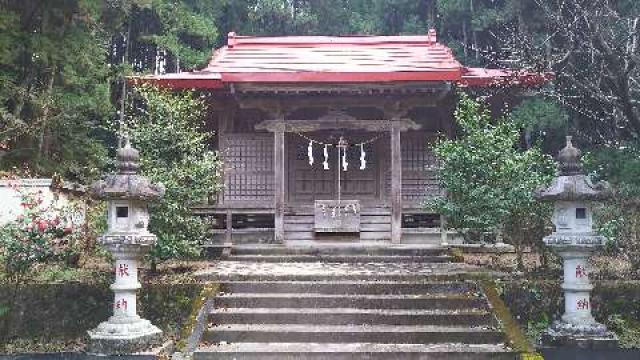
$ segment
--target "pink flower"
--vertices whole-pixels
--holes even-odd
[[[41,233],[45,232],[48,226],[48,222],[45,220],[40,220],[38,223],[38,229]]]
[[[73,229],[73,226],[71,225],[67,225],[64,229],[64,234],[68,234],[72,233]]]

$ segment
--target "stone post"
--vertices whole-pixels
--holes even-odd
[[[108,231],[98,239],[115,257],[115,282],[110,286],[114,293],[113,314],[109,319],[88,332],[90,337],[89,352],[94,354],[107,355],[129,354],[142,351],[158,343],[161,338],[161,330],[137,315],[137,303],[136,292],[141,286],[138,280],[138,260],[148,252],[156,241],[156,237],[147,230],[149,216],[146,204],[163,196],[165,188],[161,185],[151,184],[147,178],[137,175],[139,156],[138,151],[131,147],[128,138],[124,138],[124,145],[117,150],[118,172],[108,176],[92,185],[91,191],[93,196],[107,201]]]
[[[554,205],[553,221],[556,231],[543,239],[544,243],[552,248],[563,260],[564,280],[562,284],[565,301],[565,311],[561,318],[542,334],[542,340],[545,345],[575,346],[593,348],[609,348],[617,346],[617,339],[614,334],[608,331],[604,325],[597,322],[591,314],[592,305],[590,295],[592,288],[589,278],[588,258],[594,252],[600,249],[606,241],[604,237],[593,233],[591,204],[595,201],[601,201],[606,199],[612,194],[608,183],[602,182],[595,184],[584,174],[580,160],[581,152],[572,145],[571,137],[567,137],[567,144],[559,153],[558,157],[560,172],[549,188],[536,191],[536,197],[541,200],[552,201]]]

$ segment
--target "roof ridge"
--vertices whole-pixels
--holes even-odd
[[[308,45],[306,46],[333,44],[360,44],[364,45],[387,44],[425,44],[430,45],[437,44],[437,38],[435,29],[430,29],[427,34],[403,35],[375,35],[363,34],[341,35],[292,35],[270,36],[239,35],[234,32],[229,32],[228,37],[227,46],[230,48],[240,45],[257,45],[261,44],[270,45],[278,44],[295,45]]]

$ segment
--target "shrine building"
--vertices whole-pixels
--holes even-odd
[[[312,36],[258,37],[229,34],[227,45],[215,51],[207,67],[198,71],[142,77],[144,81],[175,89],[194,89],[208,93],[209,109],[206,128],[216,134],[211,144],[224,158],[224,190],[207,203],[196,207],[196,212],[211,219],[214,226],[212,244],[285,243],[289,245],[316,243],[334,240],[396,244],[440,244],[448,241],[440,216],[424,211],[424,202],[442,193],[436,175],[436,160],[430,148],[437,136],[455,136],[453,117],[456,87],[490,87],[504,82],[516,87],[537,86],[549,80],[549,75],[503,70],[465,67],[458,62],[448,47],[437,42],[435,30],[425,35],[409,36]]]

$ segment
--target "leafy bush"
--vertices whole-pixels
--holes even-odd
[[[621,348],[640,348],[640,326],[637,321],[628,320],[622,314],[612,314],[607,320],[608,327],[618,335]]]
[[[43,206],[42,192],[32,193],[20,187],[16,181],[10,186],[20,195],[23,212],[15,220],[0,227],[0,257],[4,266],[4,270],[8,278],[18,283],[22,281],[35,264],[50,260],[67,260],[76,255],[78,251],[77,247],[82,234],[80,227],[74,224],[74,218],[79,210],[70,205],[64,206],[56,206],[52,204]]]
[[[447,191],[447,196],[433,201],[427,206],[447,217],[448,225],[460,232],[467,241],[474,242],[494,239],[501,234],[514,245],[518,245],[525,240],[532,242],[541,238],[546,223],[550,217],[549,207],[541,204],[533,198],[534,190],[550,181],[554,173],[555,165],[551,157],[542,153],[537,146],[524,151],[518,148],[520,133],[518,128],[508,117],[493,122],[490,113],[481,103],[462,93],[455,114],[455,119],[461,130],[461,137],[457,139],[441,139],[435,146],[434,151],[440,161],[439,176],[441,186]]]
[[[149,177],[155,182],[163,183],[167,190],[164,198],[150,207],[150,230],[158,236],[158,241],[152,252],[152,256],[157,259],[196,256],[199,252],[199,245],[206,235],[206,227],[203,220],[193,215],[190,208],[194,203],[203,200],[220,189],[221,163],[217,153],[208,150],[207,142],[212,134],[203,130],[206,108],[203,99],[190,92],[172,93],[146,85],[136,88],[137,99],[133,102],[139,107],[132,109],[132,115],[126,125],[126,129],[132,138],[141,155],[141,173]]]

